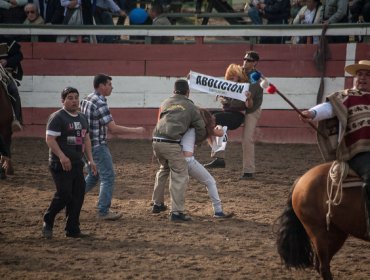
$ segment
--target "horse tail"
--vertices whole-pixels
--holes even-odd
[[[275,225],[277,226],[277,249],[281,259],[287,269],[294,268],[303,269],[313,266],[314,252],[309,238],[302,224],[293,210],[292,201],[292,195],[296,181],[293,185],[288,198],[286,206],[282,214],[278,217]]]

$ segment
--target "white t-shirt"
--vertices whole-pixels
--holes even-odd
[[[195,129],[193,128],[189,128],[182,138],[180,144],[182,147],[182,151],[186,152],[190,152],[194,153],[195,137]]]

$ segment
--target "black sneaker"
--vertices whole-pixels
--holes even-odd
[[[45,222],[43,224],[42,230],[42,234],[44,238],[48,239],[52,239],[53,231],[52,232],[52,227]]]
[[[225,168],[226,165],[224,159],[222,158],[216,158],[216,159],[210,162],[211,163],[204,164],[204,167],[209,168]]]
[[[177,214],[175,214],[171,212],[170,215],[170,221],[175,221],[173,222],[180,221],[190,221],[191,219],[191,217],[181,212],[180,212]]]
[[[84,238],[89,237],[89,234],[87,234],[80,232],[76,233],[72,233],[66,232],[65,236],[67,237],[74,238]]]
[[[213,216],[215,218],[219,219],[223,219],[230,218],[234,216],[234,213],[233,212],[229,213],[219,212],[215,212]]]
[[[252,173],[244,173],[240,178],[240,180],[247,180],[254,179],[254,174]]]
[[[152,213],[159,213],[167,210],[167,206],[163,203],[162,203],[159,205],[154,204],[152,209]]]

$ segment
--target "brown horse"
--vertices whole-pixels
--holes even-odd
[[[277,245],[279,255],[287,268],[298,268],[302,269],[314,266],[324,280],[329,280],[333,278],[330,269],[330,262],[333,257],[340,249],[349,235],[366,241],[370,241],[367,231],[365,208],[365,202],[361,186],[342,189],[341,202],[336,206],[331,207],[330,223],[327,224],[326,216],[328,212],[327,176],[332,163],[325,163],[312,168],[296,181],[290,193],[286,207],[282,214],[278,219]]]
[[[0,142],[3,145],[2,150],[4,150],[8,157],[10,157],[10,148],[11,144],[12,130],[11,126],[13,119],[13,112],[11,102],[7,93],[6,85],[0,80],[0,138]],[[14,171],[12,166],[10,162],[5,174],[13,174]]]

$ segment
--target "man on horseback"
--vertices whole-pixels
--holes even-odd
[[[15,41],[7,38],[2,37],[0,40],[0,48],[1,80],[6,86],[12,104],[13,110],[13,114],[12,131],[15,132],[22,130],[22,119],[21,102],[19,94],[17,85],[17,81],[22,80],[23,76],[23,72],[21,64],[23,57],[21,50],[21,46]]]
[[[327,97],[327,102],[315,106],[308,110],[302,111],[302,115],[306,118],[300,118],[304,121],[310,120],[319,121],[319,130],[323,131],[327,138],[318,134],[318,142],[321,153],[326,161],[336,160],[340,162],[347,162],[349,167],[361,177],[364,183],[363,186],[365,201],[365,205],[368,215],[367,223],[368,227],[368,233],[370,236],[370,133],[370,60],[363,60],[358,63],[346,66],[345,71],[354,77],[354,88],[336,92]]]

